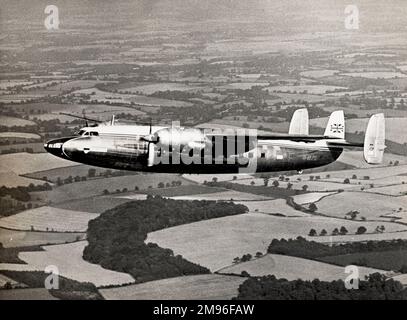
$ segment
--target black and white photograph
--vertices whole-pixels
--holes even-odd
[[[257,300],[407,300],[407,0],[399,0],[53,0],[0,0],[0,300],[156,300],[148,312],[153,316],[254,315]],[[193,309],[181,304],[187,300],[200,301]]]

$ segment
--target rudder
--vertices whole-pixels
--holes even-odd
[[[384,113],[372,115],[368,123],[365,135],[364,144],[364,158],[367,163],[372,164],[378,164],[382,163],[385,147],[385,122]]]
[[[345,127],[344,114],[343,110],[333,111],[329,118],[327,126],[324,134],[325,136],[340,139],[345,139]]]
[[[308,110],[305,108],[301,109],[297,109],[294,113],[291,120],[288,133],[294,135],[308,135],[309,133],[309,123]]]

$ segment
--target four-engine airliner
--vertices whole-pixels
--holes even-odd
[[[190,128],[177,126],[163,127],[148,125],[120,125],[113,121],[93,126],[85,126],[74,136],[51,140],[44,144],[46,151],[56,156],[69,160],[89,165],[117,169],[153,172],[186,173],[222,173],[263,172],[295,170],[300,172],[304,169],[326,165],[337,160],[345,148],[362,148],[365,161],[370,164],[378,164],[382,162],[385,145],[385,119],[382,113],[371,116],[366,129],[364,143],[353,143],[345,140],[345,125],[343,110],[332,112],[323,135],[309,135],[308,109],[299,109],[293,114],[288,134],[267,133],[249,129],[205,129],[197,127]]]

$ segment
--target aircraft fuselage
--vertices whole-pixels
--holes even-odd
[[[148,162],[148,142],[140,138],[147,133],[146,128],[132,134],[121,134],[117,132],[93,135],[91,131],[89,136],[77,136],[51,140],[44,145],[45,149],[50,153],[61,158],[89,165],[114,169],[153,172],[184,173],[243,173],[266,172],[294,170],[301,170],[326,165],[336,160],[342,152],[342,148],[336,148],[328,147],[325,141],[305,142],[299,142],[284,140],[265,141],[257,140],[254,145],[246,146],[245,152],[239,155],[223,152],[221,156],[213,156],[202,150],[198,157],[194,157],[193,162],[185,163],[183,155],[172,151],[167,156],[167,162],[160,162],[150,166]],[[238,161],[239,156],[243,161]]]

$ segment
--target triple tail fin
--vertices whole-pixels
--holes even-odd
[[[305,108],[301,109],[297,109],[294,113],[291,120],[289,130],[288,134],[292,135],[308,135],[309,133],[309,121],[308,110]]]
[[[327,126],[324,133],[324,136],[330,137],[338,139],[345,139],[345,125],[344,114],[343,110],[337,110],[339,111],[335,111],[330,115]]]
[[[384,114],[380,113],[371,116],[366,130],[364,142],[364,158],[367,163],[372,164],[378,164],[382,163],[385,147],[385,121]]]

